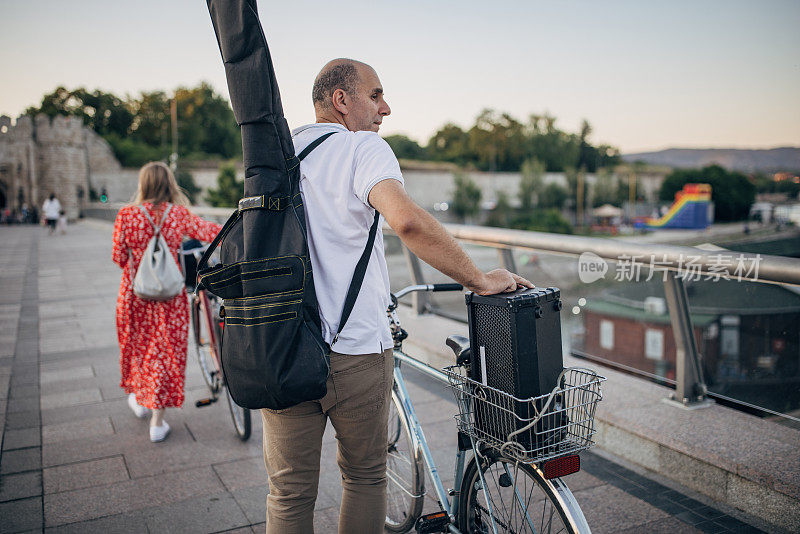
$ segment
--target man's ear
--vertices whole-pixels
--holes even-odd
[[[335,110],[343,115],[347,115],[349,111],[348,110],[349,98],[347,94],[344,90],[340,89],[335,89],[332,95],[332,104]]]

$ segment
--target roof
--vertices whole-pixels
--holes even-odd
[[[622,209],[609,204],[605,204],[601,206],[592,210],[592,214],[597,217],[619,217],[624,213]]]

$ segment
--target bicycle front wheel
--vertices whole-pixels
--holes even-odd
[[[401,400],[393,388],[390,406],[388,432],[387,481],[387,508],[385,526],[387,531],[400,533],[410,531],[421,512],[424,498],[424,477],[420,450],[414,448],[407,420],[404,416]]]
[[[208,322],[204,314],[200,308],[200,302],[196,299],[192,299],[191,304],[191,322],[194,342],[193,347],[194,352],[200,367],[202,377],[212,393],[217,393],[219,386],[216,376],[216,369],[213,359],[211,344],[211,337]]]
[[[539,534],[550,533],[589,534],[590,530],[574,496],[560,480],[548,481],[536,467],[503,457],[487,455],[480,461],[481,470],[479,474],[478,464],[473,457],[465,471],[461,487],[458,521],[461,532],[465,534],[524,533]]]

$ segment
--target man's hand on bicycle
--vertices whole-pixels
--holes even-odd
[[[496,269],[484,274],[474,286],[470,288],[476,293],[480,295],[489,295],[508,292],[512,292],[520,288],[535,288],[534,284],[522,277],[505,269]]]

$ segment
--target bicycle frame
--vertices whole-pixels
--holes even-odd
[[[456,520],[455,513],[458,509],[460,496],[458,492],[464,473],[464,467],[467,451],[457,450],[454,471],[454,489],[451,501],[450,494],[444,487],[420,423],[417,417],[400,368],[403,363],[447,385],[448,379],[444,373],[403,353],[401,349],[394,349],[394,382],[397,393],[404,408],[400,417],[404,417],[411,433],[412,440],[413,456],[417,458],[421,455],[428,473],[433,484],[435,492],[441,507],[450,517],[451,523],[448,527],[449,532],[456,534],[462,533],[455,525]],[[591,532],[588,524],[580,508],[571,491],[560,478],[547,480],[542,473],[542,478],[563,509],[569,511],[570,525],[575,532]],[[485,489],[485,482],[479,469],[482,484]],[[493,531],[497,534],[497,527],[493,524]],[[491,505],[487,497],[487,504],[491,509]],[[475,446],[473,442],[472,449],[475,454]],[[533,465],[534,469],[539,470],[538,466]],[[519,503],[525,510],[525,504]],[[507,471],[509,477],[513,476]]]
[[[211,303],[206,290],[200,289],[193,294],[194,305],[198,306],[198,312],[203,314],[203,317],[198,317],[198,321],[205,320],[207,325],[209,325],[208,331],[209,341],[209,345],[216,372],[221,374],[221,367],[220,356],[217,351],[218,343],[215,327],[213,327],[215,319],[213,315]],[[199,337],[200,333],[199,331],[194,334]],[[200,340],[196,338],[196,343]]]
[[[401,416],[406,418],[412,438],[413,455],[417,457],[421,454],[441,507],[450,517],[449,531],[455,534],[461,534],[455,526],[455,512],[458,508],[459,491],[455,490],[452,502],[449,495],[442,482],[426,439],[421,425],[417,417],[400,368],[401,363],[405,363],[426,374],[447,384],[447,379],[444,374],[433,368],[408,356],[399,350],[394,350],[395,361],[394,368],[394,383],[404,410]],[[466,451],[459,450],[456,455],[455,476],[455,487],[459,484],[463,474]]]

